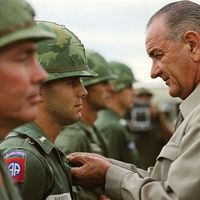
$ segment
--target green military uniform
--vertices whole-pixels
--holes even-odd
[[[95,127],[87,125],[82,121],[80,121],[76,123],[65,127],[58,136],[55,142],[56,146],[62,150],[65,154],[69,154],[73,152],[88,152],[95,153],[103,155],[107,155],[107,146],[106,142],[102,136],[97,130]],[[78,187],[77,190],[78,194],[78,198],[81,200],[90,200],[99,199],[102,194],[102,190],[100,189],[93,190],[88,190],[84,188]]]
[[[23,199],[32,200],[58,200],[56,199],[69,200],[74,199],[72,191],[72,186],[69,167],[65,161],[63,153],[55,147],[53,143],[47,138],[42,130],[34,123],[28,123],[14,130],[0,145],[0,150],[2,151],[5,161],[12,176],[22,195]],[[37,27],[43,30],[46,30],[55,33],[57,37],[53,40],[49,40],[42,42],[38,45],[38,56],[40,63],[48,72],[48,78],[42,87],[44,87],[47,82],[69,77],[73,77],[92,76],[97,74],[87,68],[85,52],[84,47],[78,38],[70,31],[63,26],[49,22],[38,22]]]
[[[138,162],[138,157],[137,150],[135,146],[134,140],[130,140],[129,134],[126,128],[122,123],[121,125],[121,119],[117,113],[110,109],[108,109],[100,112],[97,120],[95,123],[97,127],[103,134],[108,140],[108,147],[109,145],[108,152],[108,157],[111,158],[123,161],[125,162],[136,163]]]
[[[84,121],[80,121],[72,125],[67,126],[64,128],[56,139],[55,143],[61,150],[67,154],[69,154],[73,152],[90,152],[100,154],[106,156],[107,154],[107,141],[103,138],[101,133],[93,126],[90,126],[83,122]]]
[[[100,130],[107,139],[108,141],[108,157],[120,160],[125,162],[136,163],[138,164],[139,160],[137,150],[135,145],[134,138],[131,138],[129,133],[126,127],[123,123],[123,119],[112,109],[111,108],[106,110],[100,111],[100,112],[97,119],[95,123],[96,127]],[[114,61],[109,63],[109,67],[118,78],[112,80],[112,82],[114,86],[114,91],[118,92],[132,85],[136,80],[130,68],[124,64],[119,62],[114,62]]]
[[[66,126],[58,136],[56,139],[55,144],[67,154],[74,152],[86,152],[95,153],[107,156],[107,142],[102,133],[93,125],[92,126],[87,124],[82,120],[70,126]],[[99,53],[92,51],[86,50],[87,59],[88,67],[98,74],[98,76],[86,78],[83,78],[83,83],[86,88],[92,85],[111,80],[115,77],[110,70],[107,62]],[[90,191],[79,187],[79,199],[90,200],[99,200],[102,193],[102,189],[98,189],[94,191]]]
[[[35,200],[38,199],[54,199],[56,198],[71,199],[72,194],[71,181],[69,170],[69,167],[65,161],[64,163],[64,155],[61,151],[57,149],[51,141],[47,139],[41,129],[34,123],[29,123],[16,129],[11,133],[8,136],[1,145],[1,152],[3,153],[4,159],[8,166],[8,168],[15,182],[18,186],[22,195],[23,199]],[[17,166],[21,166],[18,169]]]
[[[9,45],[22,40],[28,40],[26,39],[38,41],[54,37],[54,34],[45,30],[39,28],[35,25],[34,18],[35,15],[33,10],[29,4],[22,0],[0,0],[0,20],[1,18],[0,25],[0,50],[3,51],[3,48]],[[0,154],[0,200],[20,200],[21,198],[18,191],[15,187],[4,162]]]

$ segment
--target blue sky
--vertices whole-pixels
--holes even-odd
[[[145,27],[148,20],[153,13],[166,4],[174,1],[166,0],[27,0],[34,8],[37,15],[37,19],[53,21],[64,25],[78,36],[86,48],[95,50],[102,54],[108,61],[115,60],[123,62],[132,68],[138,80],[147,83],[162,83],[162,81],[158,79],[157,81],[150,78],[151,61],[146,54],[144,42],[145,40]],[[200,0],[194,0],[194,2],[200,2]]]

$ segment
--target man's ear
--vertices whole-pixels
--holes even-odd
[[[200,36],[197,32],[193,31],[187,31],[184,35],[184,37],[186,41],[189,45],[191,53],[191,57],[194,62],[199,62],[200,60]]]

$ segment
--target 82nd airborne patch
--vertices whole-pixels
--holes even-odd
[[[22,151],[10,151],[4,155],[4,160],[7,165],[9,171],[15,183],[16,182],[23,182],[24,180],[25,175],[26,157],[26,153]]]

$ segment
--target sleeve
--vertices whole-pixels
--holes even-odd
[[[142,169],[136,168],[138,167],[132,164],[127,163],[112,159],[110,159],[111,163],[114,165],[118,166],[118,167],[126,169],[133,172],[137,173],[142,177],[143,177],[151,176],[152,170],[153,172],[153,167],[149,167],[147,170],[147,171]]]
[[[91,152],[90,144],[86,134],[83,132],[79,130],[73,130],[66,128],[57,136],[55,143],[58,148],[62,150],[65,154],[69,154],[75,152]]]
[[[200,198],[199,187],[200,189],[200,178],[199,174],[200,164],[200,156],[199,152],[200,146],[200,115],[198,120],[185,121],[186,125],[181,127],[177,129],[175,140],[172,141],[175,143],[168,144],[164,147],[159,156],[154,171],[151,175],[143,177],[138,173],[133,170],[131,171],[126,164],[126,168],[122,168],[123,164],[121,166],[114,164],[108,169],[106,176],[106,182],[105,189],[109,196],[117,200],[153,200],[157,199],[168,200],[175,200],[179,199],[184,200],[199,200]]]
[[[45,161],[33,153],[27,150],[21,149],[9,149],[9,151],[5,151],[4,154],[4,159],[7,165],[9,171],[22,196],[24,200],[41,200],[44,198],[44,194],[48,191],[46,191],[49,186],[47,186],[47,180],[48,176],[46,172],[47,167]]]

